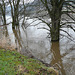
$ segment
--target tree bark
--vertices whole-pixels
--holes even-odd
[[[51,14],[51,19],[52,25],[50,30],[51,36],[51,41],[59,41],[60,29],[60,23],[61,19],[60,21],[61,17],[61,9],[57,8],[58,7],[53,7],[53,11],[52,9],[50,16]]]
[[[50,33],[51,31],[51,41],[59,41],[60,29],[60,20],[56,22],[54,21],[56,20],[52,20],[52,25]]]

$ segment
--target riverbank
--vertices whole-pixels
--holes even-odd
[[[58,75],[58,72],[56,70],[51,67],[47,67],[38,60],[27,57],[15,51],[8,50],[2,49],[0,49],[0,75]]]

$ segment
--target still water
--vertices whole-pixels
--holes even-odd
[[[12,29],[12,25],[11,24],[7,26],[1,27],[0,28],[0,46],[4,48],[11,49],[11,50],[15,49],[19,52],[27,56],[32,57],[32,56],[46,63],[50,64],[50,65],[55,67],[56,68],[63,74],[60,75],[75,75],[75,44],[74,40],[75,41],[73,38],[73,41],[71,40],[66,37],[64,37],[60,36],[60,41],[58,42],[52,43],[50,42],[50,38],[47,38],[48,32],[49,31],[42,29],[40,29],[38,28],[45,27],[47,26],[44,24],[37,25],[36,24],[36,22],[35,22],[31,25],[35,25],[37,26],[31,26],[30,26],[26,28],[25,27],[25,26],[33,21],[33,19],[30,19],[26,22],[28,23],[24,26],[16,26],[15,29]],[[75,38],[75,34],[72,30],[64,28],[64,30],[68,31],[72,37]],[[60,33],[66,35],[66,36],[68,35],[63,32],[60,32]],[[37,22],[38,24],[38,21]]]

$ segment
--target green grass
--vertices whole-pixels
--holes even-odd
[[[52,68],[47,67],[39,61],[37,60],[26,57],[15,51],[6,50],[2,49],[0,49],[0,75],[58,75],[56,71],[57,70],[55,70]]]

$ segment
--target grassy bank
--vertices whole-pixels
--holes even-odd
[[[24,56],[19,53],[15,52],[17,51],[12,51],[1,49],[0,50],[0,75],[58,75],[58,72],[52,68],[47,67],[39,61],[34,59],[30,58]]]

